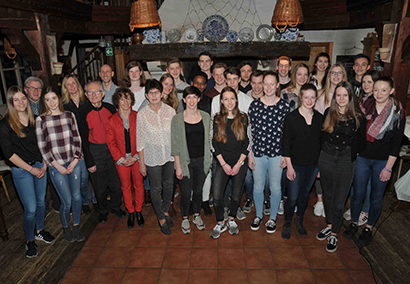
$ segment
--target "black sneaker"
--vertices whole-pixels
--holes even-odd
[[[326,251],[329,252],[335,252],[337,249],[337,243],[338,241],[336,236],[332,235],[331,234],[328,238],[328,243],[326,247]]]
[[[84,241],[85,239],[85,237],[80,228],[79,225],[75,225],[74,227],[73,225],[73,232],[75,240],[75,241],[80,242]]]
[[[27,241],[26,248],[26,257],[29,258],[33,258],[37,256],[37,248],[36,250],[37,244],[36,246],[35,241],[29,241],[28,243]]]
[[[100,214],[99,217],[99,223],[102,224],[107,222],[108,220],[108,214]]]
[[[127,214],[121,209],[117,210],[119,211],[109,211],[115,215],[119,218],[126,218],[127,216]]]
[[[319,232],[316,237],[319,241],[322,241],[328,238],[331,234],[331,228],[330,228],[326,226],[326,227]]]
[[[356,233],[357,233],[358,229],[358,225],[353,223],[352,222],[343,234],[343,236],[347,239],[352,240]]]
[[[290,239],[291,233],[291,221],[285,221],[282,232],[282,238],[286,240]]]
[[[295,225],[297,230],[299,234],[304,236],[307,235],[307,231],[304,226],[303,223],[303,217],[296,216],[295,219]]]
[[[272,219],[270,219],[270,221],[269,219],[265,225],[266,227],[266,232],[270,234],[274,233],[275,231],[276,233],[276,221]]]
[[[372,239],[372,232],[369,227],[365,227],[362,232],[359,238],[358,244],[365,246],[369,245],[371,243]]]
[[[254,205],[254,203],[252,199],[247,199],[244,206],[243,205],[242,211],[246,213],[250,213],[251,211],[251,209]]]
[[[169,228],[173,227],[173,222],[170,216],[165,215],[165,219],[167,224]]]
[[[55,237],[53,236],[48,232],[43,229],[39,232],[35,234],[35,240],[38,240],[43,241],[48,244],[50,244],[54,242],[55,241]]]
[[[202,206],[201,206],[204,212],[205,217],[206,216],[210,216],[212,215],[212,211],[209,204],[209,199],[208,201],[202,202]]]
[[[88,205],[83,205],[82,208],[83,213],[87,215],[91,213],[91,210],[89,205],[87,204]]]
[[[262,219],[258,217],[256,217],[251,225],[251,230],[255,231],[259,230],[260,226],[261,222],[262,224]]]
[[[166,221],[161,227],[160,225],[160,229],[162,233],[166,235],[170,235],[171,233],[171,231]]]
[[[66,242],[71,243],[75,241],[74,235],[72,229],[71,231],[70,227],[66,227],[68,228],[63,228],[64,237]]]

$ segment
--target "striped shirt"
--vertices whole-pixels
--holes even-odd
[[[55,161],[62,165],[69,163],[76,157],[81,157],[81,141],[75,117],[73,113],[66,111],[58,115],[42,115],[36,118],[36,133],[38,146],[42,155],[48,166],[51,166],[52,161]]]

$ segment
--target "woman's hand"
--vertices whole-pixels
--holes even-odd
[[[44,176],[44,174],[41,169],[34,167],[32,167],[30,171],[28,172],[34,176],[38,177],[36,178],[42,178],[40,177]]]
[[[129,157],[131,158],[126,158],[122,163],[124,166],[129,167],[134,165],[137,161],[137,159],[133,157]]]
[[[147,175],[147,172],[145,164],[141,163],[140,164],[140,168],[139,170],[141,175],[144,177]]]
[[[56,165],[55,167],[58,171],[60,174],[65,175],[69,174],[70,173],[66,168],[61,165]]]
[[[287,172],[287,177],[290,181],[294,181],[296,177],[296,175],[295,171],[293,167],[288,167]]]
[[[97,168],[95,164],[94,166],[93,166],[89,168],[88,169],[89,172],[92,173],[96,172]]]
[[[252,153],[251,152],[248,156],[248,165],[251,170],[255,170],[255,160]]]
[[[73,172],[79,161],[79,159],[75,158],[69,165],[67,168],[67,173],[70,174]]]
[[[177,167],[176,170],[176,177],[180,180],[182,180],[183,176],[183,172],[181,167]]]
[[[392,173],[393,172],[389,171],[385,168],[383,168],[380,174],[380,181],[385,182],[389,180],[390,180]]]
[[[36,177],[40,179],[40,178],[44,177],[45,174],[47,169],[47,166],[44,160],[43,161],[43,165],[41,169],[40,168],[41,174],[36,176]]]
[[[282,168],[282,169],[286,167],[287,165],[285,158],[286,157],[281,157],[280,168]]]
[[[222,166],[222,167],[225,173],[230,176],[231,174],[232,176],[232,170],[231,166],[226,163]]]
[[[242,165],[240,163],[236,163],[232,169],[232,171],[231,175],[234,176],[238,174]]]

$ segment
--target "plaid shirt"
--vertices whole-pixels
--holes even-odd
[[[73,113],[66,111],[59,115],[42,115],[36,118],[36,127],[37,143],[44,160],[45,160],[49,167],[53,161],[55,161],[62,165],[69,163],[76,157],[81,157],[81,141],[75,117]]]

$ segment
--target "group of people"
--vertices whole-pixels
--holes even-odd
[[[312,74],[306,64],[301,63],[291,68],[291,58],[284,56],[277,59],[277,72],[254,70],[250,61],[244,61],[237,67],[215,62],[210,52],[201,52],[198,61],[199,70],[190,76],[191,82],[185,82],[180,61],[175,57],[168,61],[165,74],[158,80],[146,80],[142,65],[134,60],[127,64],[125,77],[117,86],[112,81],[114,73],[110,65],[102,65],[100,72],[101,81],[90,82],[83,89],[74,75],[63,78],[61,96],[54,90],[44,87],[40,78],[30,77],[25,81],[25,88],[11,87],[7,93],[7,109],[5,117],[0,123],[1,149],[12,165],[12,174],[16,189],[24,207],[23,227],[27,240],[26,257],[36,257],[35,239],[50,243],[56,239],[44,229],[45,197],[48,174],[61,202],[60,215],[66,242],[85,240],[80,228],[81,212],[90,213],[88,179],[91,178],[91,196],[101,224],[106,222],[110,212],[123,219],[127,214],[121,208],[123,198],[128,214],[128,227],[144,226],[143,203],[150,197],[162,234],[171,235],[173,201],[179,184],[182,222],[181,229],[185,235],[191,232],[190,218],[199,231],[206,228],[200,212],[210,216],[214,205],[216,223],[209,237],[217,239],[227,229],[232,236],[240,232],[236,220],[243,220],[254,205],[256,213],[250,229],[258,231],[265,215],[269,216],[265,223],[267,234],[275,233],[278,213],[286,215],[281,236],[286,240],[291,237],[292,220],[300,236],[307,234],[303,221],[311,189],[316,180],[317,202],[314,209],[316,215],[325,217],[327,226],[316,235],[317,240],[327,240],[326,251],[337,251],[337,236],[341,226],[346,199],[351,191],[351,224],[343,235],[350,240],[356,234],[364,213],[367,223],[359,238],[365,246],[371,242],[372,230],[381,212],[383,194],[401,145],[405,120],[404,110],[394,96],[393,78],[380,76],[377,71],[369,71],[370,59],[361,53],[355,57],[354,76],[349,84],[344,66],[338,63],[331,65],[328,53],[317,54]],[[241,204],[244,191],[246,200],[242,209]],[[70,229],[70,210],[74,216]]]

